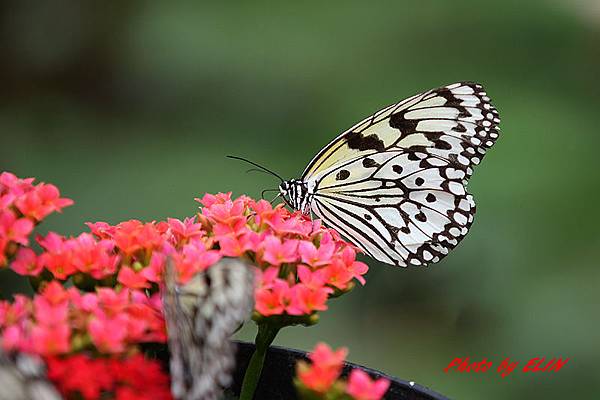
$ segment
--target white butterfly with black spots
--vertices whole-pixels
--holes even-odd
[[[476,208],[473,198],[466,190],[466,185],[475,165],[479,164],[487,151],[495,142],[499,135],[499,115],[482,86],[476,83],[462,82],[424,92],[389,106],[361,121],[340,135],[319,152],[308,165],[300,178],[282,182],[278,189],[288,205],[307,214],[313,213],[372,257],[382,262],[404,267],[408,265],[422,266],[439,261],[463,239],[472,224]]]

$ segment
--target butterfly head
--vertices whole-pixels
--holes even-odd
[[[279,189],[281,196],[287,204],[289,206],[295,210],[299,210],[306,215],[310,212],[310,204],[312,196],[306,183],[300,180],[292,179],[290,180],[284,181],[279,185]]]

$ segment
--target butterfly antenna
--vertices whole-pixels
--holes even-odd
[[[279,191],[279,189],[266,189],[261,192],[261,197],[264,201],[265,197],[264,194],[268,192]]]
[[[252,165],[259,168],[259,169],[276,177],[281,181],[283,182],[284,180],[280,175],[263,166],[244,158],[236,156],[228,155],[227,158],[243,161]]]
[[[264,170],[257,168],[251,168],[246,171],[246,173],[255,172],[259,172],[271,175],[270,173]]]

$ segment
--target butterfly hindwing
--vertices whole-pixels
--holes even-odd
[[[464,81],[419,94],[387,107],[358,123],[338,137],[328,145],[313,159],[304,172],[302,178],[306,180],[345,160],[397,149],[421,149],[425,152],[441,157],[458,168],[464,170],[467,179],[471,174],[473,166],[479,164],[488,148],[493,145],[498,136],[499,115],[481,85]]]
[[[313,212],[376,259],[384,262],[401,266],[412,265],[423,265],[440,260],[465,236],[473,220],[475,206],[472,197],[465,192],[464,181],[466,172],[442,157],[430,154],[420,149],[385,151],[354,159],[334,166],[314,177],[315,193],[312,204]]]

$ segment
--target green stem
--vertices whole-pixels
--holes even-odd
[[[244,377],[239,400],[252,400],[261,375],[262,370],[267,350],[275,338],[281,327],[265,323],[265,324],[258,324],[258,332],[255,341],[256,348],[251,358]]]

